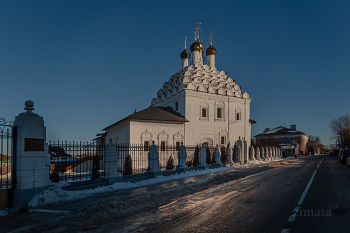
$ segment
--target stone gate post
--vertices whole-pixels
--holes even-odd
[[[206,162],[206,158],[207,154],[206,151],[206,147],[202,144],[201,148],[200,146],[199,157],[199,161],[198,166],[206,168],[208,168],[208,166]]]
[[[226,154],[227,160],[227,161],[230,165],[232,162],[232,148],[229,146],[228,146]]]
[[[187,165],[186,164],[187,153],[186,152],[186,148],[187,147],[183,146],[183,142],[181,142],[181,146],[179,148],[178,155],[177,153],[178,159],[178,165],[176,169],[179,170],[188,171],[189,169]]]
[[[268,161],[270,157],[270,152],[269,147],[265,147],[265,157]]]
[[[17,182],[14,191],[14,200],[13,207],[8,210],[11,212],[16,212],[25,207],[34,196],[44,190],[48,184],[53,184],[50,180],[50,158],[48,145],[46,143],[46,128],[44,125],[43,117],[33,112],[34,108],[33,109],[34,103],[29,100],[25,102],[25,108],[26,112],[19,114],[15,119],[14,126],[17,126],[17,142],[17,149],[16,162],[16,178]]]
[[[154,143],[154,141],[152,141],[152,145],[150,146],[148,155],[149,167],[149,171],[154,174],[154,176],[160,175],[161,171],[159,167],[159,155],[158,148]]]
[[[237,156],[240,163],[243,164],[244,162],[244,160],[242,160],[242,150],[240,145],[238,145],[237,150]]]
[[[215,160],[215,164],[217,164],[221,167],[222,165],[220,151],[218,144],[215,149],[214,156]]]
[[[105,179],[106,177],[109,181],[109,185],[111,185],[117,182],[122,182],[122,177],[120,173],[119,175],[118,168],[118,153],[116,149],[116,145],[112,143],[112,139],[110,138],[108,143],[105,148]]]
[[[260,160],[260,150],[258,146],[256,149],[256,159],[259,160]]]

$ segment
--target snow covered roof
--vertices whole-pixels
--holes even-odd
[[[123,121],[128,119],[135,120],[142,120],[163,121],[183,122],[188,122],[188,120],[183,117],[180,113],[174,111],[172,108],[168,107],[159,107],[151,106],[147,108],[138,112],[136,112],[111,125],[103,129],[104,130],[105,130]]]
[[[300,131],[298,131],[294,129],[287,128],[282,126],[280,126],[273,129],[265,131],[262,133],[255,136],[255,137],[271,135],[290,134],[306,134]]]
[[[164,83],[162,88],[157,92],[157,97],[152,99],[152,106],[170,97],[175,95],[184,89],[208,93],[231,96],[239,98],[248,99],[249,95],[247,92],[241,93],[241,87],[237,85],[233,79],[227,76],[226,72],[222,71],[219,72],[215,67],[212,68],[206,64],[207,65],[196,65],[191,64],[190,66],[186,67],[173,75],[171,77],[168,82]]]

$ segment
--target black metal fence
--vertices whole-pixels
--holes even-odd
[[[50,179],[54,181],[70,181],[90,179],[95,176],[105,176],[104,166],[105,168],[104,160],[105,148],[104,144],[94,142],[90,143],[74,142],[53,142],[49,141],[49,151],[51,159],[50,172]],[[143,173],[148,171],[149,161],[149,145],[137,144],[116,144],[116,151],[118,154],[118,172],[123,175]],[[171,170],[176,169],[178,162],[177,153],[178,155],[178,145],[158,145],[159,161],[159,166],[161,170]],[[186,146],[187,158],[186,162],[189,167],[198,166],[199,146]],[[213,155],[216,148],[214,147],[208,146],[206,150],[207,152],[207,157],[206,161],[208,165],[214,164],[215,160]],[[220,148],[222,162],[226,162],[226,150],[225,146]],[[95,168],[95,174],[93,168],[94,160],[97,161],[99,167],[96,172],[96,165]]]
[[[189,167],[193,167],[198,165],[199,159],[199,153],[200,147],[199,145],[197,146],[186,146],[187,158],[187,164]],[[215,163],[214,153],[216,149],[216,147],[212,146],[206,146],[206,161],[207,165],[210,165]],[[223,163],[227,162],[227,155],[226,157],[227,148],[223,146],[218,148],[221,156],[221,162]],[[234,158],[234,155],[231,156]]]
[[[116,148],[118,155],[118,172],[122,174],[127,175],[146,172],[148,169],[148,158],[149,146],[145,146],[140,144],[118,144],[117,143]]]
[[[14,151],[14,145],[13,140],[14,136],[13,127],[14,129],[13,124],[12,122],[8,122],[4,119],[0,117],[0,190],[3,189],[8,189],[12,188],[12,177],[13,175],[11,171],[12,165],[13,160],[12,155]]]
[[[104,169],[104,160],[105,148],[103,144],[98,144],[94,142],[66,142],[53,142],[49,141],[49,150],[51,162],[50,167],[50,179],[55,182],[62,181],[68,181],[83,180],[105,176]]]
[[[118,155],[118,172],[124,175],[127,175],[146,172],[148,169],[148,159],[149,145],[135,144],[130,145],[128,144],[118,144],[116,148]],[[172,145],[158,145],[159,161],[159,166],[161,170],[169,170],[176,169],[178,162],[177,153],[178,155],[178,146]],[[187,160],[186,162],[189,167],[198,166],[199,146],[186,146]],[[207,146],[207,157],[206,161],[208,165],[215,163],[215,160],[213,155],[216,148],[211,146]],[[226,162],[226,148],[221,146],[220,150],[221,158],[222,162]]]

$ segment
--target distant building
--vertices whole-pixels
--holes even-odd
[[[11,156],[8,156],[0,154],[0,160],[1,166],[4,166],[11,165]]]
[[[280,126],[274,129],[266,128],[264,132],[255,136],[257,142],[271,139],[275,140],[284,151],[285,156],[292,156],[305,155],[307,150],[307,145],[309,136],[301,131],[297,131],[296,129],[296,125],[292,125],[288,128]]]
[[[11,157],[9,156],[4,155],[0,154],[0,175],[5,175],[10,172],[11,172]]]

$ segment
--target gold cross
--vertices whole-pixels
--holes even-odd
[[[212,45],[212,37],[213,33],[210,33],[209,38],[210,36],[210,45]]]

